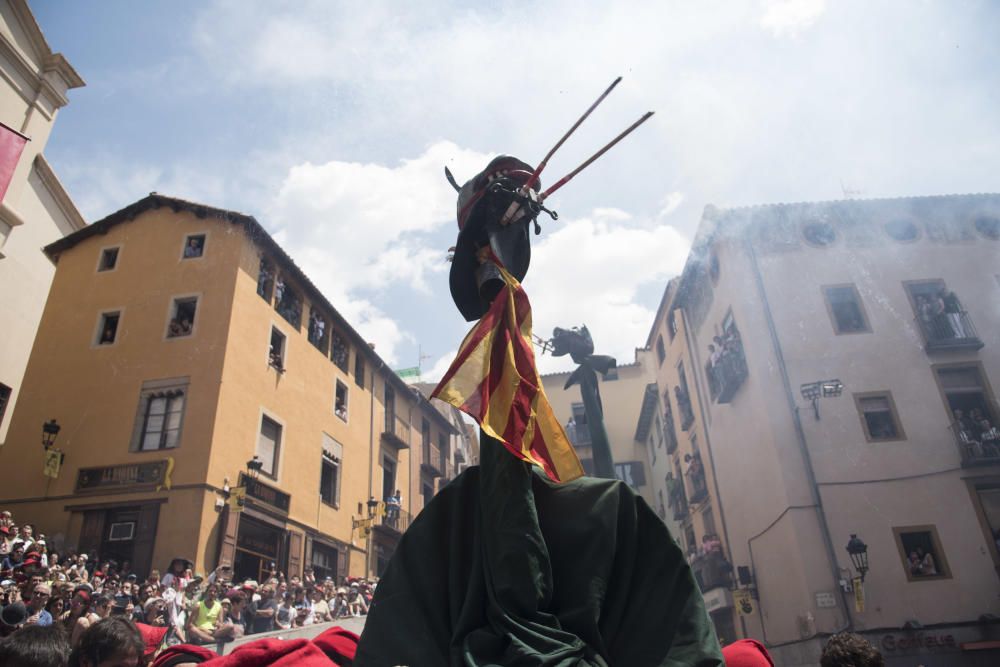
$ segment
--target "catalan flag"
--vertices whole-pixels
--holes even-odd
[[[515,456],[541,467],[552,481],[563,482],[582,476],[583,471],[575,451],[546,398],[536,366],[531,341],[531,310],[527,296],[519,282],[501,266],[500,270],[505,283],[487,312],[465,338],[453,363],[432,394],[468,414],[479,423],[484,433],[498,440]]]

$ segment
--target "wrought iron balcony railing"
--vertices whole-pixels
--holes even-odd
[[[917,316],[916,321],[925,341],[925,351],[930,352],[961,350],[977,350],[985,346],[983,341],[979,338],[971,318],[967,312],[963,311],[959,313],[942,313],[926,319]]]

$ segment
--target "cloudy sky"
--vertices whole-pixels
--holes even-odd
[[[691,2],[365,2],[239,0],[87,3],[49,0],[31,4],[52,48],[65,54],[87,82],[61,114],[45,152],[88,221],[96,220],[154,191],[254,214],[340,309],[396,368],[415,366],[422,352],[426,380],[444,371],[468,326],[453,307],[447,287],[447,248],[455,243],[454,193],[441,174],[447,164],[462,182],[501,152],[535,163],[616,75],[625,80],[549,164],[544,181],[551,183],[649,109],[657,113],[647,124],[549,200],[561,221],[543,222],[525,287],[533,302],[536,333],[548,337],[553,326],[589,325],[599,350],[632,362],[635,347],[643,345],[664,285],[680,270],[705,205],[731,206],[792,201],[996,191],[1000,164],[1000,4],[993,2],[766,0]],[[544,357],[542,371],[563,369],[567,363]]]

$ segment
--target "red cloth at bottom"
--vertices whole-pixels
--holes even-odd
[[[774,663],[766,648],[759,641],[751,639],[742,639],[721,648],[726,667],[773,667]]]

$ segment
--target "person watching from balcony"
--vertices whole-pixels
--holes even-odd
[[[952,335],[957,338],[965,338],[966,334],[962,320],[962,314],[963,308],[955,292],[950,290],[942,289],[939,294],[942,304],[943,311],[948,321]]]

